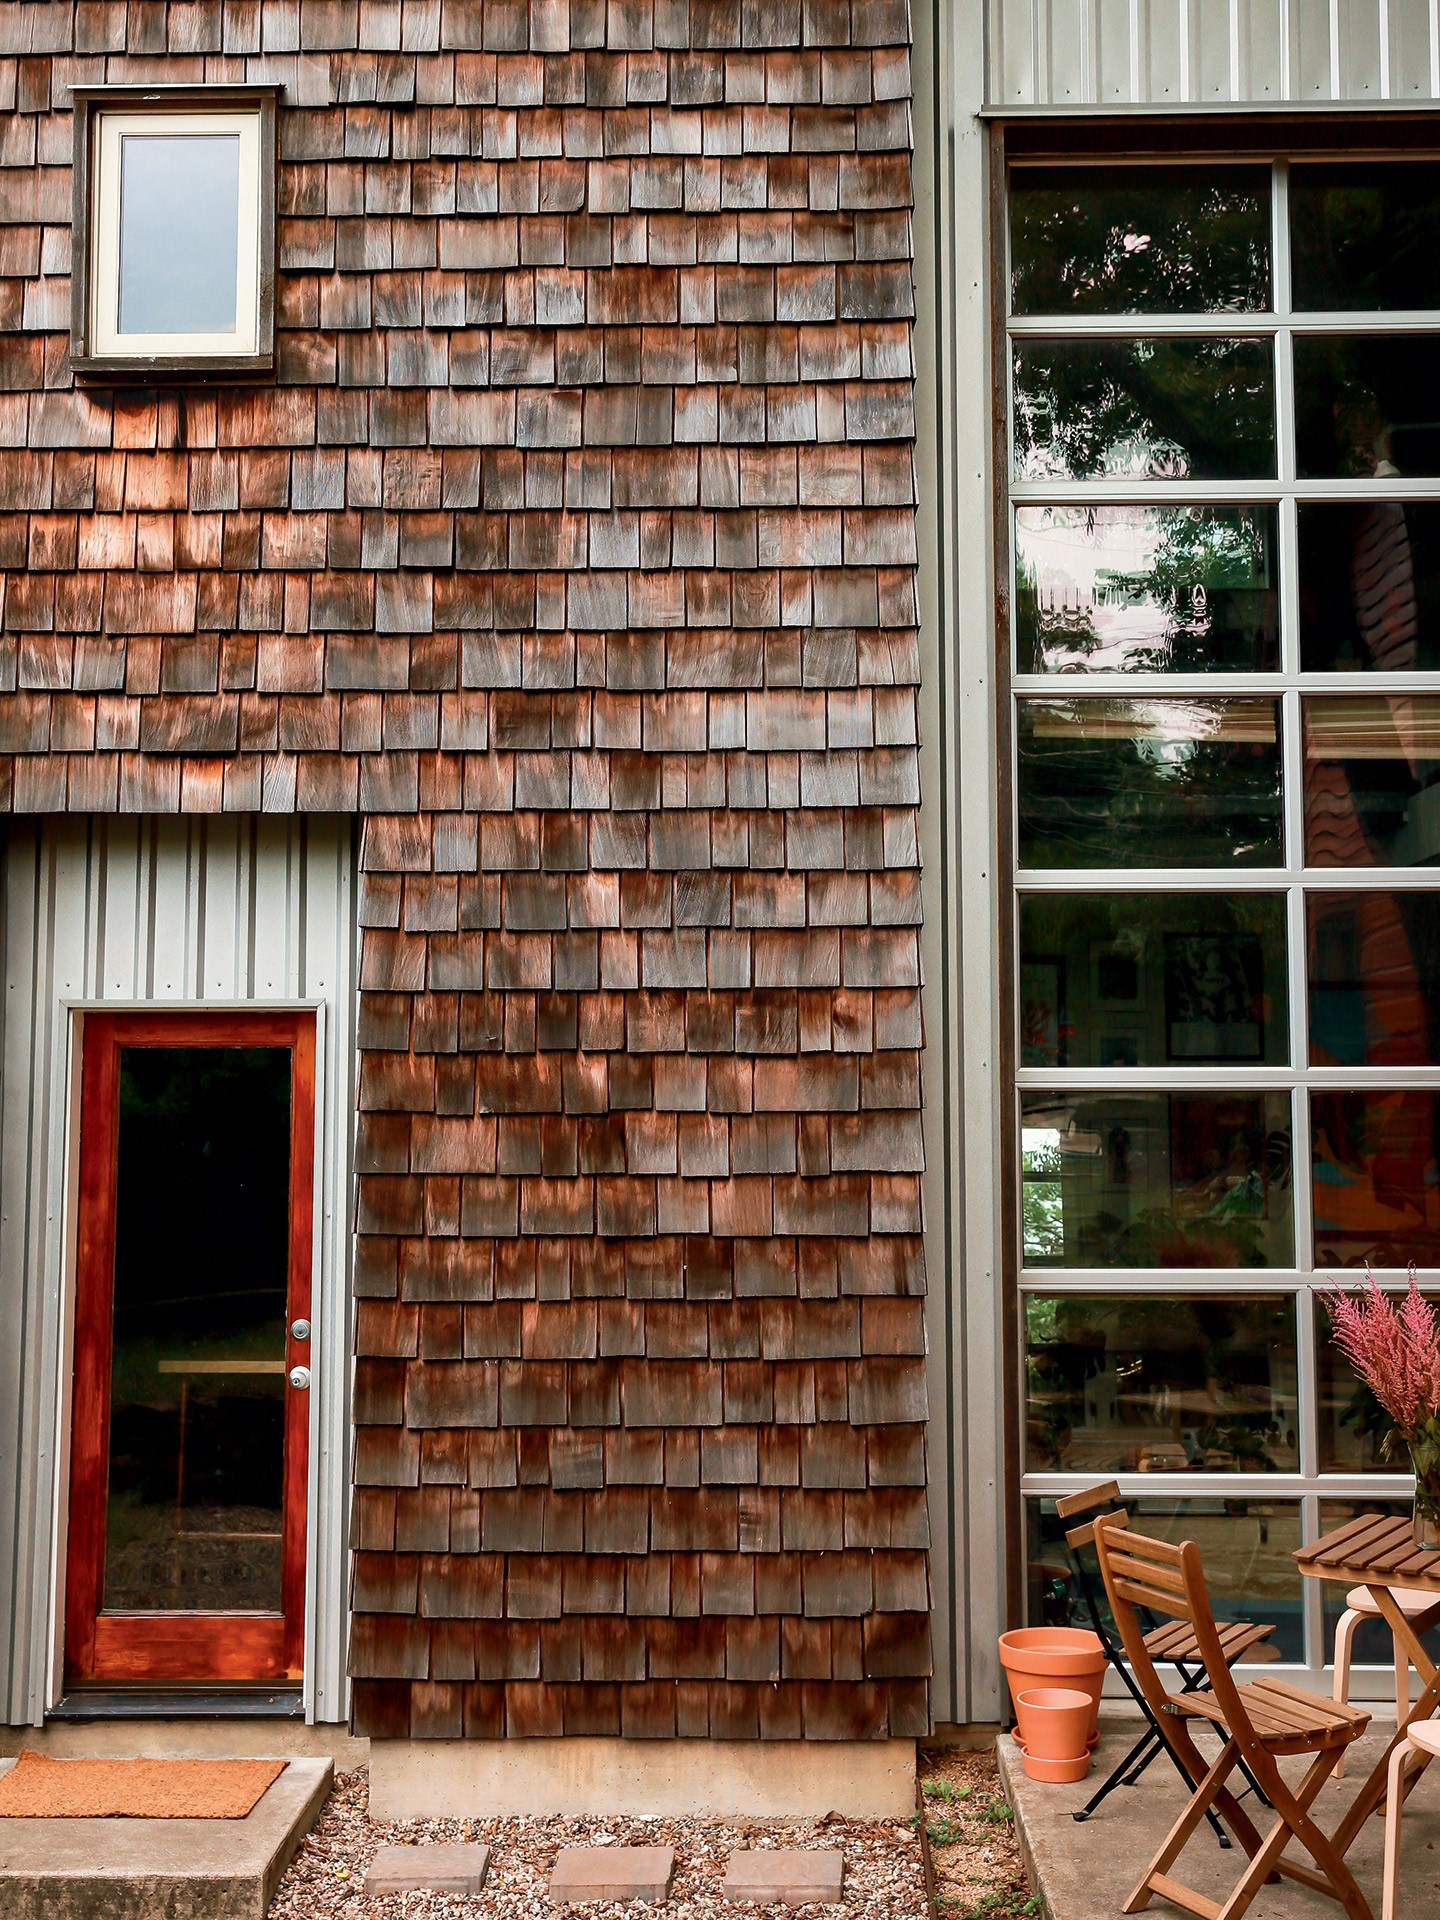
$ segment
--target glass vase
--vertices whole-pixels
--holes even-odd
[[[1414,1544],[1419,1548],[1440,1551],[1440,1414],[1424,1421],[1407,1439],[1415,1474],[1415,1491],[1412,1528]]]

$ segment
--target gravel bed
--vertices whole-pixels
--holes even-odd
[[[493,1916],[495,1920],[538,1920],[558,1914],[547,1899],[548,1876],[560,1847],[573,1844],[671,1844],[677,1857],[671,1897],[657,1906],[592,1902],[566,1910],[593,1920],[633,1920],[652,1911],[679,1919],[737,1913],[721,1896],[725,1867],[731,1850],[771,1845],[839,1847],[845,1856],[844,1904],[841,1908],[750,1909],[780,1914],[845,1915],[857,1920],[928,1920],[918,1839],[907,1823],[850,1821],[835,1816],[795,1823],[662,1819],[506,1818],[385,1822],[369,1818],[367,1769],[339,1773],[323,1814],[282,1878],[269,1920],[471,1920],[472,1916]],[[364,1893],[364,1871],[381,1845],[464,1840],[484,1841],[492,1850],[486,1886],[479,1895],[467,1897],[417,1893],[374,1898]]]
[[[993,1746],[978,1751],[953,1747],[924,1750],[921,1756],[921,1780],[937,1884],[937,1900],[942,1920],[1038,1920],[1042,1907],[1029,1888],[1021,1862],[1012,1811],[1002,1793]]]

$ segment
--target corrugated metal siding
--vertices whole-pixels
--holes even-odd
[[[321,1009],[321,1145],[312,1446],[310,1586],[307,1703],[317,1719],[343,1719],[348,1455],[350,1180],[353,1096],[355,962],[354,855],[350,822],[332,819],[69,819],[15,821],[5,850],[3,886],[5,986],[0,1132],[0,1671],[9,1721],[39,1721],[54,1683],[52,1594],[56,1591],[66,1469],[58,1410],[70,1364],[65,1345],[67,1177],[74,1003],[319,1002]]]
[[[988,0],[987,103],[994,107],[1171,106],[1204,104],[1353,103],[1434,99],[1440,95],[1440,7],[1435,0]]]

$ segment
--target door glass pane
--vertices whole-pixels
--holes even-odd
[[[1290,1101],[1286,1093],[1226,1092],[1221,1093],[1027,1092],[1022,1095],[1022,1199],[1024,1264],[1028,1267],[1133,1268],[1286,1266],[1292,1264]]]
[[[121,137],[119,329],[120,333],[225,333],[237,325],[240,145],[238,134],[177,135],[148,133]]]
[[[1020,507],[1016,513],[1016,662],[1020,672],[1172,672],[1279,668],[1278,584],[1275,566],[1276,511],[1273,507],[1100,505],[1091,507]]]
[[[1072,478],[1249,479],[1273,476],[1275,469],[1273,355],[1269,340],[1159,337],[1077,340],[1024,339],[1014,345],[1014,474],[1018,480]]]
[[[1278,865],[1282,859],[1281,773],[1276,702],[1268,698],[1208,700],[1136,699],[1021,700],[1017,707],[1019,859],[1024,868]]]
[[[1282,1296],[1026,1295],[1023,1302],[1027,1345],[1027,1467],[1036,1472],[1298,1472],[1295,1302]]]
[[[1375,336],[1295,336],[1294,349],[1297,463],[1300,477],[1387,478],[1440,475],[1440,356],[1435,335],[1412,334]]]
[[[1011,267],[1013,311],[1018,314],[1099,314],[1261,311],[1269,306],[1270,185],[1268,168],[1212,166],[1203,167],[1025,168],[1013,172],[1011,188]]]
[[[1297,309],[1316,311],[1415,310],[1440,307],[1440,166],[1432,161],[1403,160],[1362,164],[1294,164],[1289,175],[1293,303]]]
[[[1348,1499],[1326,1499],[1319,1505],[1319,1532],[1324,1535],[1365,1514],[1408,1518],[1412,1510],[1411,1502],[1359,1496]],[[1360,1621],[1351,1645],[1353,1665],[1381,1667],[1394,1672],[1394,1642],[1389,1627],[1377,1617]],[[1336,1630],[1345,1607],[1346,1586],[1337,1582],[1319,1581],[1324,1607],[1324,1646],[1326,1663],[1332,1664]],[[1440,1664],[1440,1625],[1421,1637],[1433,1660]]]
[[[1315,1089],[1311,1099],[1315,1265],[1396,1268],[1440,1266],[1440,1168],[1435,1147],[1440,1095],[1418,1090],[1334,1091]]]
[[[1279,894],[1025,894],[1020,901],[1020,1063],[1024,1068],[1286,1063],[1288,1059],[1284,900]]]
[[[1311,893],[1307,896],[1310,1057],[1312,1065],[1425,1066],[1440,1064],[1440,892],[1412,890]]]
[[[281,1608],[281,1553],[289,1197],[290,1052],[283,1048],[126,1047],[121,1051],[108,1505],[103,1600],[108,1610],[277,1611]]]
[[[1351,503],[1300,503],[1298,509],[1301,663],[1306,672],[1440,670],[1440,503],[1363,500]]]
[[[1242,1658],[1242,1667],[1278,1662],[1299,1663],[1304,1659],[1301,1577],[1292,1555],[1301,1544],[1299,1505],[1293,1501],[1235,1496],[1185,1499],[1161,1494],[1125,1497],[1133,1528],[1174,1543],[1191,1539],[1199,1548],[1216,1620],[1243,1618],[1275,1626],[1271,1639]],[[1028,1620],[1030,1624],[1088,1625],[1064,1535],[1068,1524],[1056,1518],[1053,1499],[1026,1500]],[[1103,1620],[1109,1619],[1092,1552],[1086,1561]]]
[[[1307,862],[1319,866],[1428,866],[1440,861],[1440,697],[1357,695],[1318,698],[1304,702],[1305,833]]]

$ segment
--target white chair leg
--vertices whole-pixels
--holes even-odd
[[[1397,1638],[1395,1645],[1395,1692],[1397,1715],[1397,1728],[1403,1727],[1409,1716],[1411,1704],[1410,1691],[1410,1667],[1408,1657]]]
[[[1404,1792],[1404,1778],[1408,1765],[1417,1756],[1407,1742],[1399,1745],[1392,1756],[1388,1771],[1384,1852],[1382,1920],[1399,1920],[1400,1833]]]
[[[1348,1704],[1352,1646],[1354,1635],[1363,1616],[1355,1610],[1348,1609],[1343,1612],[1337,1625],[1334,1652],[1334,1674],[1333,1697],[1338,1704]],[[1345,1758],[1343,1754],[1335,1770],[1335,1779],[1344,1778]]]

